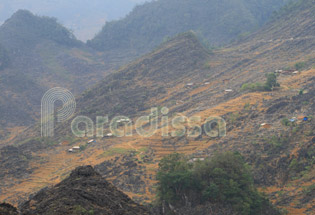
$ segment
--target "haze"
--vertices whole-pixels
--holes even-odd
[[[27,9],[38,15],[42,15],[56,17],[60,23],[73,30],[78,39],[85,41],[92,38],[97,32],[99,32],[106,21],[116,20],[123,17],[127,14],[138,4],[140,4],[149,0],[66,0],[68,1],[60,0],[1,0],[0,5],[0,25],[13,14],[13,13],[19,9]]]

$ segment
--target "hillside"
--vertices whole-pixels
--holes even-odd
[[[183,137],[160,136],[165,124],[160,124],[156,134],[149,138],[140,137],[135,131],[133,136],[120,138],[116,137],[96,138],[96,143],[86,144],[89,138],[76,138],[71,134],[70,123],[58,125],[56,132],[59,135],[51,139],[35,138],[39,136],[39,127],[31,128],[11,141],[16,144],[1,149],[0,166],[1,173],[0,178],[5,184],[0,186],[1,199],[16,205],[27,199],[29,194],[36,192],[45,187],[62,181],[75,166],[92,165],[109,181],[138,202],[151,202],[155,195],[156,173],[161,158],[173,152],[183,153],[192,158],[203,158],[212,157],[216,152],[229,151],[237,151],[243,155],[253,173],[255,186],[267,194],[274,204],[292,214],[314,214],[314,132],[315,126],[314,116],[315,108],[314,99],[315,73],[314,66],[315,48],[314,29],[314,5],[312,0],[304,0],[291,10],[282,14],[277,20],[267,23],[262,29],[239,41],[211,52],[204,48],[193,33],[182,34],[164,43],[151,53],[107,76],[104,81],[82,94],[77,100],[78,108],[75,116],[83,115],[90,117],[95,123],[95,116],[103,116],[108,114],[110,119],[119,115],[126,115],[134,123],[137,117],[150,114],[150,107],[158,107],[160,117],[162,107],[168,107],[169,123],[176,115],[201,116],[200,126],[204,124],[206,118],[212,116],[222,116],[227,123],[227,135],[223,137],[211,138],[203,133],[197,137]],[[243,85],[266,81],[266,74],[279,70],[300,70],[298,74],[280,74],[277,79],[281,86],[272,91],[244,90]],[[68,153],[68,149],[77,145],[83,147],[76,153]],[[104,134],[111,132],[106,125]],[[294,123],[289,120],[298,118]],[[308,121],[302,121],[307,115]],[[261,126],[266,122],[269,126]],[[169,133],[176,128],[170,128]]]
[[[196,32],[205,42],[211,46],[220,46],[228,43],[242,34],[251,31],[265,23],[273,12],[283,6],[286,1],[282,0],[271,1],[271,0],[258,1],[246,0],[222,1],[216,0],[188,0],[184,1],[180,0],[159,0],[146,3],[137,7],[128,15],[122,20],[106,23],[101,32],[96,35],[97,36],[88,42],[89,46],[101,51],[114,50],[118,50],[122,52],[131,52],[134,54],[142,54],[149,51],[163,41],[180,33],[192,30]]]

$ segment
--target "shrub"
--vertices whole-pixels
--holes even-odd
[[[267,79],[265,83],[264,84],[257,82],[259,83],[246,83],[242,85],[241,90],[244,91],[248,90],[253,92],[256,91],[272,91],[275,87],[279,87],[280,85],[277,81],[277,75],[273,73],[268,73],[266,76]]]
[[[248,91],[246,90],[254,92],[255,91],[264,91],[265,89],[264,85],[261,83],[245,83],[247,84],[243,84],[241,88],[242,91]]]
[[[294,66],[295,69],[300,71],[301,70],[304,68],[305,68],[306,64],[305,62],[297,62]]]
[[[291,123],[288,118],[284,118],[283,120],[282,118],[281,124],[285,126],[290,126],[290,122]]]

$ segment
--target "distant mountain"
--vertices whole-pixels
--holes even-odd
[[[282,6],[287,1],[283,0],[264,0],[260,1],[252,0],[189,0],[158,0],[138,6],[127,16],[122,20],[106,23],[101,32],[93,39],[88,41],[88,45],[98,50],[116,50],[125,51],[132,50],[136,53],[143,53],[148,51],[168,38],[180,33],[192,30],[194,31],[211,46],[220,46],[228,43],[242,34],[257,28],[267,21],[271,14]]]
[[[58,86],[70,89],[73,93],[79,93],[96,83],[99,79],[103,79],[108,70],[109,66],[103,64],[98,58],[94,50],[87,48],[82,42],[78,41],[70,31],[58,23],[54,18],[35,16],[31,12],[24,10],[19,10],[0,27],[0,87],[1,91],[0,102],[0,108],[1,112],[0,121],[0,137],[9,133],[7,132],[2,133],[2,129],[9,125],[11,127],[28,125],[36,120],[40,114],[40,104],[42,96],[47,89]]]
[[[28,201],[21,206],[22,215],[48,215],[52,214],[57,215],[71,215],[92,214],[99,215],[103,214],[118,215],[148,215],[149,213],[145,208],[132,201],[129,197],[120,191],[107,181],[97,172],[90,166],[77,167],[70,175],[70,176],[58,184],[51,188],[43,189],[35,195]]]
[[[119,19],[123,17],[132,10],[135,5],[142,3],[146,0],[79,0],[81,1],[73,0],[69,0],[65,1],[61,0],[44,0],[46,1],[38,0],[27,1],[15,0],[2,0],[0,3],[0,24],[1,24],[19,9],[24,9],[29,10],[38,15],[43,15],[55,17],[64,25],[68,28],[72,29],[74,33],[79,39],[84,41],[93,37],[100,29],[105,22]]]

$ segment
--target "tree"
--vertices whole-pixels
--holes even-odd
[[[267,80],[265,84],[265,89],[269,91],[270,91],[275,87],[279,87],[280,85],[277,81],[277,75],[274,73],[269,73],[266,75],[267,79]]]

